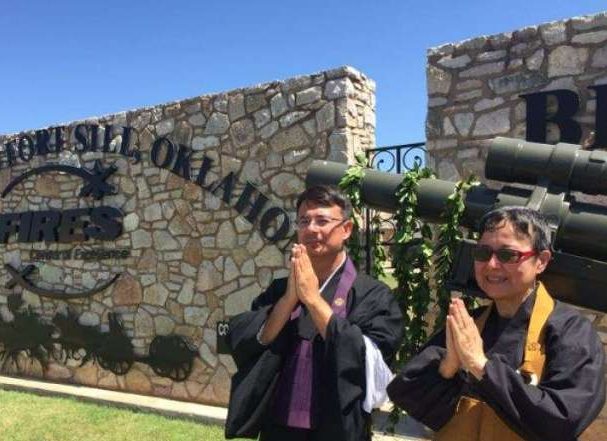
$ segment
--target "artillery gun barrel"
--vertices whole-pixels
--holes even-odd
[[[540,178],[549,181],[552,186],[559,186],[568,191],[577,191],[592,195],[607,194],[607,152],[596,150],[591,151],[582,149],[577,145],[560,143],[553,146],[516,139],[498,137],[489,142],[489,149],[485,169],[485,178],[505,182],[537,185]]]
[[[553,245],[556,250],[600,260],[607,261],[607,207],[594,204],[576,202],[572,197],[572,201],[565,201],[558,211],[558,219],[554,219],[558,227]],[[476,230],[479,219],[488,211],[503,206],[527,206],[533,191],[528,189],[509,186],[505,186],[499,190],[489,188],[483,184],[470,189],[466,196],[462,225]],[[361,198],[366,205],[379,210],[390,212],[398,211],[399,202],[396,196],[396,191],[402,180],[402,175],[393,174],[366,168],[361,187]],[[428,222],[441,223],[447,197],[455,190],[456,183],[438,179],[420,179],[416,192],[418,201],[417,212],[420,218]],[[338,185],[348,168],[347,164],[318,160],[314,160],[310,166],[306,179],[306,186],[321,185]]]
[[[483,184],[473,187],[466,193],[462,225],[476,231],[480,218],[491,209],[506,206],[526,206],[537,210],[546,215],[553,233],[553,259],[540,278],[558,299],[581,306],[607,312],[607,297],[603,294],[607,281],[607,206],[578,202],[572,192],[607,195],[607,152],[582,150],[579,146],[567,144],[547,145],[506,138],[496,138],[489,141],[474,142],[477,148],[488,151],[484,174],[487,179],[509,183],[525,184],[526,187],[504,185],[498,190]],[[396,195],[403,176],[369,169],[365,171],[361,186],[361,200],[369,206],[380,210],[394,212],[401,205]],[[441,223],[447,199],[455,190],[456,183],[437,179],[420,179],[416,189],[418,216],[427,222]],[[482,295],[474,279],[472,251],[475,241],[465,240],[460,243],[447,285],[452,288]],[[308,172],[305,185],[337,185],[348,170],[346,164],[314,160]]]

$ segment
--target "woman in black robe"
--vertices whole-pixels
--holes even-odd
[[[544,324],[541,344],[545,360],[539,382],[519,372],[525,356],[530,319],[539,291],[536,278],[545,268],[550,258],[549,244],[549,229],[541,216],[532,210],[511,207],[495,210],[484,217],[480,225],[481,237],[474,252],[476,281],[481,288],[494,302],[481,333],[460,299],[454,299],[450,306],[445,329],[433,337],[414,358],[410,360],[389,386],[388,393],[391,399],[413,417],[438,432],[437,438],[452,427],[464,397],[469,397],[488,406],[497,415],[498,423],[506,426],[513,436],[494,439],[575,440],[600,412],[605,401],[605,363],[603,346],[591,323],[572,307],[556,301]],[[471,314],[476,318],[484,312],[480,310]]]

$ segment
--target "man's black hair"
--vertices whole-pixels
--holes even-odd
[[[310,187],[299,195],[296,204],[296,208],[298,212],[300,207],[304,202],[309,202],[322,207],[328,207],[336,205],[340,207],[343,215],[344,219],[349,219],[352,211],[352,207],[349,199],[344,196],[338,188],[331,186],[320,185],[316,186]]]

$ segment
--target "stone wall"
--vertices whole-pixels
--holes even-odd
[[[51,299],[9,283],[12,277],[4,267],[0,292],[0,310],[3,321],[14,324],[15,307],[6,302],[9,294],[21,294],[26,306],[46,324],[58,313],[74,312],[81,324],[109,332],[109,313],[117,313],[138,358],[146,356],[155,336],[175,334],[187,337],[196,347],[192,373],[183,383],[155,374],[148,364],[135,362],[125,375],[115,375],[92,360],[77,360],[85,354],[81,349],[61,363],[51,358],[47,369],[23,359],[18,365],[7,364],[8,371],[19,375],[31,375],[57,381],[82,384],[212,404],[226,404],[233,365],[231,358],[216,351],[216,324],[250,307],[251,300],[277,276],[285,274],[284,250],[293,234],[292,228],[275,241],[286,222],[281,215],[284,209],[292,221],[295,196],[304,188],[304,176],[312,159],[348,160],[356,152],[375,145],[374,83],[356,70],[348,67],[170,103],[18,134],[0,136],[0,189],[29,170],[61,162],[103,173],[112,163],[118,168],[106,178],[117,190],[115,195],[79,196],[83,181],[69,173],[43,172],[22,180],[0,200],[0,214],[56,210],[66,216],[66,210],[107,206],[123,210],[122,232],[114,241],[74,240],[74,230],[60,232],[73,241],[66,243],[35,241],[30,243],[4,224],[9,243],[0,243],[2,261],[20,272],[31,263],[37,269],[26,278],[35,288],[74,294],[93,289],[118,276],[115,283],[91,297],[68,300]],[[123,250],[123,258],[105,256],[91,260],[84,257],[90,250]],[[260,210],[254,214],[250,204],[258,201]],[[21,230],[28,219],[20,217]],[[35,344],[43,353],[51,350]],[[73,221],[75,230],[84,227]]]
[[[427,78],[428,108],[426,128],[429,165],[436,170],[440,178],[454,181],[472,173],[482,178],[487,151],[473,145],[471,141],[503,136],[526,139],[526,104],[521,94],[559,89],[573,90],[580,98],[580,109],[574,118],[582,127],[582,140],[590,140],[590,134],[594,127],[596,103],[595,94],[588,86],[607,84],[607,12],[591,16],[580,17],[530,27],[508,33],[480,37],[454,44],[448,44],[428,50]],[[607,316],[587,311],[587,316],[593,321],[604,343],[607,344]],[[558,141],[559,131],[549,125],[547,140],[553,142]],[[607,418],[607,407],[602,414],[602,418]],[[602,433],[607,433],[607,423],[603,420],[605,427]]]
[[[572,90],[580,96],[581,106],[575,118],[583,126],[583,138],[587,138],[594,125],[595,96],[588,86],[607,83],[607,15],[603,13],[593,16],[576,18],[525,28],[514,32],[476,38],[455,44],[449,44],[430,49],[428,53],[427,80],[429,106],[426,129],[430,158],[442,177],[456,179],[471,171],[482,177],[482,167],[486,152],[465,148],[466,141],[502,136],[525,138],[525,101],[518,95],[531,92],[560,89]],[[556,142],[558,131],[551,130],[548,139]]]

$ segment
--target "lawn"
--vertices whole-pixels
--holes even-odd
[[[381,281],[385,283],[392,289],[396,288],[398,284],[398,282],[394,276],[392,272],[388,273],[387,273],[379,278]]]
[[[174,419],[153,414],[145,413],[82,402],[69,398],[44,397],[28,393],[0,390],[0,440],[23,441],[68,441],[72,440],[85,441],[127,441],[151,440],[158,441],[217,441],[224,440],[222,427],[185,420]]]

